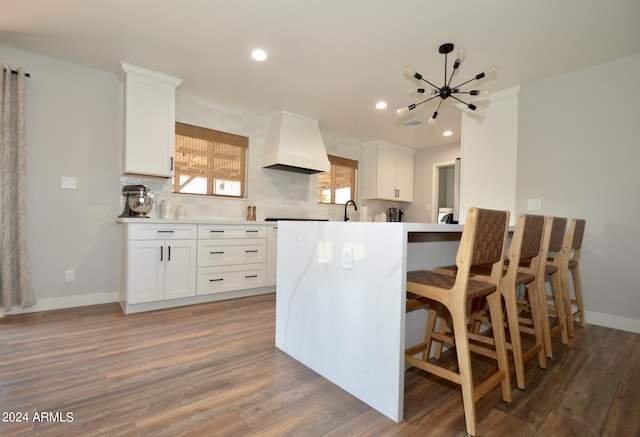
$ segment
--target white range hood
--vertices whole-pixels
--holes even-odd
[[[283,111],[273,116],[267,135],[263,167],[300,173],[309,174],[330,171],[330,166],[325,147],[319,130],[317,121],[287,112]]]

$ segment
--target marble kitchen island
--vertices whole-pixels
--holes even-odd
[[[424,310],[405,316],[406,278],[407,271],[453,264],[463,226],[413,223],[329,222],[292,222],[280,221],[278,225],[277,282],[276,293],[276,346],[294,358],[396,422],[403,419],[405,339],[407,345],[416,344],[424,333],[426,319]]]

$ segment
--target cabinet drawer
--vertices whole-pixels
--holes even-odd
[[[245,226],[223,225],[198,225],[198,239],[228,239],[251,238],[266,238],[266,226]]]
[[[266,268],[265,263],[261,264],[250,264],[220,267],[208,267],[198,268],[197,277],[197,294],[199,295],[239,290],[262,287],[265,286]]]
[[[266,239],[225,239],[221,240],[198,240],[198,246],[197,263],[198,267],[219,266],[239,264],[262,263],[266,263]]]
[[[159,224],[128,224],[128,238],[134,240],[152,240],[195,239],[197,234],[197,226],[192,224],[169,224],[165,225]]]

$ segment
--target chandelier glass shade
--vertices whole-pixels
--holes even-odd
[[[485,109],[490,103],[489,99],[479,100],[474,100],[479,97],[486,97],[490,95],[490,90],[464,89],[471,84],[488,81],[497,78],[498,66],[493,66],[465,81],[452,85],[454,78],[465,58],[465,48],[459,49],[452,67],[450,74],[448,74],[448,56],[454,49],[454,43],[444,43],[439,48],[439,52],[445,56],[444,71],[444,81],[442,86],[437,86],[422,75],[409,66],[405,67],[404,78],[419,87],[410,91],[408,96],[422,100],[417,103],[413,103],[396,111],[396,115],[400,120],[432,107],[424,104],[437,100],[437,104],[428,122],[428,126],[435,126],[439,112],[443,104],[449,99],[456,101],[456,108],[467,113],[480,122],[484,119]]]

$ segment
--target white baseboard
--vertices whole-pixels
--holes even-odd
[[[20,314],[61,309],[77,307],[100,304],[118,302],[119,296],[119,292],[106,292],[102,293],[97,293],[80,295],[45,298],[36,298],[36,305],[28,308],[13,308],[9,311],[1,313],[5,315]]]
[[[27,308],[13,308],[9,311],[4,312],[0,312],[0,316],[5,315],[13,315],[85,306],[109,303],[120,303],[120,292],[106,292],[100,293],[50,298],[37,298],[37,302],[35,306]],[[127,314],[136,312],[154,310],[221,300],[225,300],[275,292],[275,286],[269,286],[256,289],[233,291],[224,293],[212,294],[187,298],[125,306],[123,309]]]
[[[46,298],[39,298],[35,306],[28,308],[14,308],[1,314],[7,315],[29,313],[35,312],[77,307],[108,303],[119,302],[119,292],[106,292],[81,295]],[[589,311],[585,311],[585,316],[588,324],[591,324],[616,329],[637,333],[640,333],[640,319],[635,319]],[[225,296],[225,298],[239,297],[241,296]]]
[[[595,312],[585,310],[585,316],[587,324],[589,324],[627,331],[636,333],[640,333],[640,319],[635,319]]]

